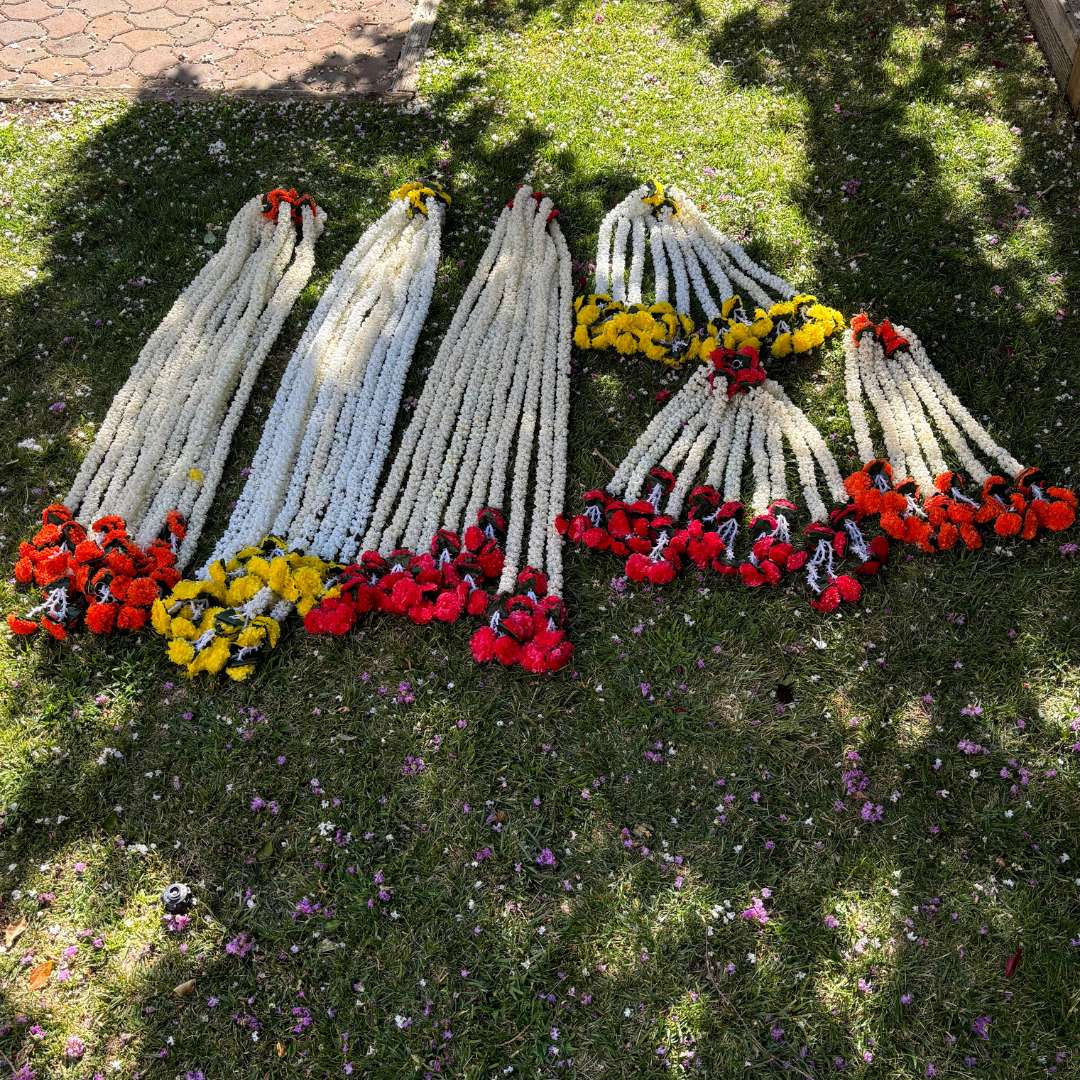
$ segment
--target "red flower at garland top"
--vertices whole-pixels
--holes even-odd
[[[727,380],[727,396],[730,398],[741,392],[745,393],[752,387],[765,382],[767,375],[760,359],[759,349],[749,345],[745,345],[736,350],[723,347],[714,350],[709,354],[716,373],[724,375]]]

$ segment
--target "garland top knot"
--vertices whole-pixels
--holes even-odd
[[[845,325],[840,313],[807,294],[797,294],[787,282],[753,262],[742,248],[721,234],[702,215],[692,201],[677,189],[653,181],[636,189],[606,216],[599,231],[594,292],[575,298],[575,343],[580,349],[613,349],[624,356],[639,355],[675,368],[691,360],[710,361],[717,349],[729,350],[732,357],[744,345],[780,358],[810,351]],[[654,302],[645,302],[647,261],[652,270]]]
[[[428,200],[437,199],[447,206],[451,204],[451,197],[445,190],[432,181],[409,181],[392,190],[389,197],[391,201],[401,200],[408,203],[410,215],[421,214],[426,217],[428,213]]]
[[[286,204],[292,207],[291,216],[293,223],[298,229],[302,228],[303,222],[303,207],[309,207],[313,216],[318,216],[318,207],[314,197],[309,194],[300,195],[295,188],[288,189],[282,188],[276,188],[267,193],[263,198],[263,206],[262,215],[267,219],[275,222],[278,218],[278,212],[281,205]]]

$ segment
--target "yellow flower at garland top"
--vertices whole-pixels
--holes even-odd
[[[190,675],[223,673],[238,682],[251,676],[258,661],[279,644],[281,620],[294,610],[303,616],[322,599],[333,595],[332,578],[339,568],[318,558],[288,551],[281,537],[270,536],[258,545],[244,548],[225,564],[219,561],[209,564],[206,579],[179,581],[169,597],[156,602],[150,615],[153,628],[168,641],[167,657]]]
[[[652,181],[633,192],[609,213],[600,226],[594,292],[576,298],[574,343],[583,350],[612,350],[623,356],[639,355],[675,368],[695,359],[707,362],[719,344],[731,351],[749,347],[781,357],[808,352],[844,326],[841,314],[818,303],[814,297],[797,294],[788,283],[752,261],[742,247],[720,234],[701,214],[697,207],[680,190]],[[651,283],[654,304],[644,302]]]

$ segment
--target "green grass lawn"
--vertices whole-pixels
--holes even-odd
[[[905,558],[843,618],[815,616],[797,589],[762,595],[691,576],[662,593],[613,587],[617,564],[569,554],[566,587],[578,649],[572,670],[545,681],[473,666],[462,626],[425,630],[382,621],[343,641],[291,636],[249,684],[190,683],[177,678],[157,641],[0,642],[0,1076],[55,1078],[642,1076],[1080,1077],[1080,696],[1077,556],[1062,539],[935,560]],[[864,306],[916,328],[952,386],[1019,458],[1075,483],[1080,430],[1080,196],[1076,129],[1044,68],[1018,0],[934,5],[913,0],[620,0],[549,4],[445,1],[412,113],[356,101],[0,107],[0,551],[5,569],[42,504],[65,493],[88,440],[151,330],[212,249],[203,239],[253,193],[281,183],[310,189],[330,213],[313,278],[261,378],[204,539],[209,547],[238,489],[281,370],[323,285],[396,184],[423,172],[443,177],[453,189],[441,279],[410,385],[417,388],[500,207],[523,178],[555,194],[574,255],[585,268],[602,212],[651,176],[679,184],[758,258],[850,316]],[[601,481],[637,435],[670,377],[642,363],[575,354],[570,498]],[[848,466],[854,464],[836,341],[786,380]],[[164,924],[159,893],[172,880],[188,881],[199,899],[187,926]],[[44,990],[30,990],[30,970],[51,959],[55,969]],[[81,1061],[64,1057],[70,1036],[86,1043]],[[1010,979],[1004,965],[1019,946],[1024,960]]]

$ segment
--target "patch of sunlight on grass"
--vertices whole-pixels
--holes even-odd
[[[934,725],[931,710],[918,696],[912,695],[909,699],[897,706],[893,726],[895,743],[898,748],[908,751],[914,750],[928,742],[932,737]]]

